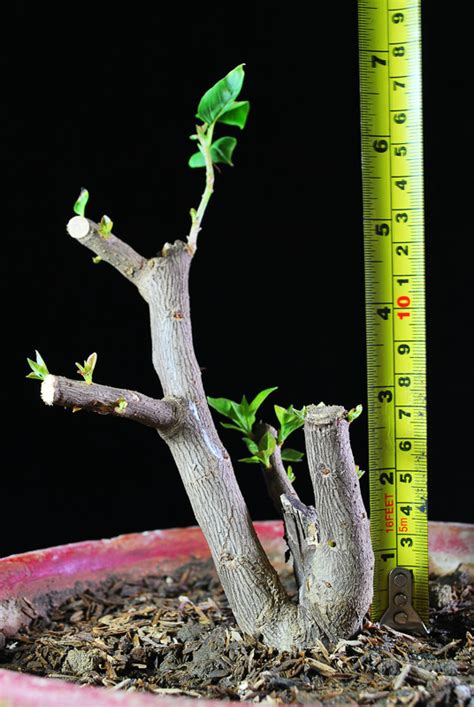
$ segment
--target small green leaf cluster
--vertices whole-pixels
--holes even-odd
[[[203,125],[196,126],[196,134],[191,135],[190,139],[199,141],[200,149],[190,157],[188,165],[193,168],[199,168],[206,167],[206,161],[204,151],[205,145],[209,149],[213,165],[218,162],[232,166],[232,155],[237,143],[236,138],[227,136],[222,137],[212,142],[213,131],[217,122],[244,129],[250,107],[249,101],[235,101],[242,88],[244,77],[243,63],[231,71],[204,94],[199,103],[196,117],[203,121]]]
[[[107,240],[110,236],[113,225],[113,222],[107,215],[103,215],[99,224],[98,230],[99,234],[103,239]]]
[[[128,406],[128,402],[124,399],[126,398],[120,397],[122,398],[119,398],[114,409],[115,413],[122,414]]]
[[[80,193],[73,207],[74,212],[79,216],[85,218],[85,208],[89,199],[89,191],[82,187]],[[113,222],[107,215],[103,215],[98,226],[98,233],[104,240],[108,240],[111,234]],[[101,261],[100,256],[96,256],[92,261],[96,264]]]
[[[289,435],[304,424],[305,408],[298,410],[292,405],[286,409],[275,404],[274,408],[277,418],[280,424],[276,439],[270,431],[265,432],[259,440],[254,430],[257,411],[266,398],[278,388],[273,387],[262,391],[249,403],[244,395],[240,404],[225,398],[208,398],[209,405],[233,422],[229,423],[220,423],[224,428],[238,431],[244,434],[243,440],[251,456],[240,459],[242,463],[260,463],[266,468],[270,468],[271,464],[270,458],[278,445],[281,449],[281,456],[283,461],[300,462],[305,454],[294,449],[282,448]],[[294,481],[295,476],[290,465],[287,469],[287,474],[290,481]]]
[[[362,404],[358,404],[355,408],[353,408],[347,412],[347,419],[349,423],[349,424],[359,417],[363,410],[363,408]]]
[[[28,358],[27,357],[27,361],[32,371],[25,377],[32,379],[44,381],[49,374],[47,367],[40,353],[36,349],[36,362]]]
[[[78,369],[78,373],[83,376],[84,379],[87,384],[92,384],[92,378],[94,370],[96,365],[97,359],[97,353],[93,353],[85,360],[83,365],[77,362],[76,361],[76,365]]]
[[[220,423],[225,429],[233,429],[243,433],[249,438],[252,434],[252,428],[256,421],[256,414],[259,408],[268,396],[278,388],[275,387],[264,390],[257,394],[253,400],[249,403],[244,395],[240,404],[228,399],[207,397],[210,406],[226,417],[232,420],[232,423]]]
[[[359,479],[365,474],[365,470],[360,469],[359,465],[356,465],[356,472],[358,476]]]
[[[274,407],[276,415],[280,424],[280,427],[278,435],[278,440],[280,444],[284,442],[289,435],[297,429],[304,425],[305,412],[306,412],[304,407],[300,410],[295,409],[293,405],[291,405],[286,409],[280,406],[276,405]]]

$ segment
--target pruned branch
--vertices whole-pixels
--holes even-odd
[[[374,561],[369,529],[369,523],[362,499],[359,481],[349,440],[349,424],[345,409],[340,406],[327,406],[320,404],[307,406],[304,430],[308,464],[314,491],[317,525],[312,535],[310,551],[306,564],[306,579],[300,590],[300,605],[308,618],[329,636],[328,628],[337,635],[349,635],[359,629],[371,602],[373,590],[372,583]]]
[[[94,383],[89,384],[59,376],[48,375],[41,386],[41,396],[45,404],[89,411],[104,415],[110,415],[132,420],[161,431],[168,431],[179,423],[181,415],[179,400],[159,400],[151,398],[135,391],[111,387]]]
[[[134,249],[111,233],[105,237],[99,233],[99,225],[91,220],[81,216],[75,216],[66,224],[69,235],[88,248],[103,260],[114,267],[129,280],[137,284],[142,275],[146,272],[147,259],[138,254]]]

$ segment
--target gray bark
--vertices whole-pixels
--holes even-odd
[[[219,438],[209,410],[193,345],[187,279],[194,249],[179,241],[164,246],[161,256],[146,261],[116,238],[111,243],[98,236],[96,225],[90,222],[91,233],[78,239],[113,265],[136,284],[150,308],[154,366],[162,384],[165,400],[178,400],[181,406],[179,423],[158,431],[171,450],[198,522],[207,540],[224,590],[241,630],[280,650],[313,646],[320,636],[348,637],[360,628],[363,616],[368,609],[371,595],[372,561],[368,528],[348,439],[347,423],[342,414],[333,415],[332,408],[326,408],[328,420],[321,410],[311,405],[305,427],[306,443],[315,494],[315,509],[300,502],[287,478],[277,452],[274,456],[268,488],[275,502],[278,492],[299,585],[299,604],[291,601],[263,550],[235,477],[231,461]],[[334,540],[336,545],[332,548],[327,540]],[[113,244],[113,253],[107,249]]]
[[[360,627],[372,599],[373,588],[372,583],[374,559],[370,538],[369,523],[360,492],[360,486],[349,440],[349,425],[345,409],[339,406],[318,406],[312,405],[307,408],[304,430],[308,462],[315,498],[316,528],[307,524],[306,531],[310,540],[306,542],[305,571],[306,578],[300,590],[300,605],[309,621],[311,630],[311,616],[325,634],[333,638],[355,633]]]
[[[111,387],[95,383],[89,384],[59,376],[49,375],[42,385],[42,397],[46,404],[73,408],[105,415],[110,415],[138,422],[155,429],[172,430],[174,426],[179,425],[182,415],[182,407],[179,401],[171,398],[167,400],[156,400],[135,391]],[[120,401],[126,401],[126,406],[119,407]]]
[[[183,425],[172,435],[162,434],[171,450],[198,522],[208,542],[223,587],[236,619],[242,630],[252,635],[261,634],[264,641],[270,645],[290,647],[296,616],[296,609],[283,588],[276,572],[266,556],[255,532],[248,510],[236,480],[231,461],[219,438],[209,410],[193,345],[188,288],[188,275],[192,257],[187,246],[179,241],[167,247],[163,256],[156,258],[147,278],[140,282],[140,291],[150,307],[154,366],[162,384],[164,393],[187,401],[188,409]]]

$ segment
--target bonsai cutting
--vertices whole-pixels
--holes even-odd
[[[215,164],[231,164],[236,138],[225,136],[214,139],[214,133],[222,124],[244,128],[249,111],[249,102],[238,100],[244,80],[244,67],[240,64],[204,94],[196,110],[199,123],[192,138],[199,148],[189,161],[191,168],[205,168],[205,187],[198,209],[191,209],[191,227],[186,241],[165,242],[158,256],[146,259],[112,233],[112,220],[105,216],[97,223],[84,216],[89,193],[83,189],[75,205],[76,214],[67,225],[68,234],[93,252],[96,263],[99,259],[112,265],[136,287],[149,306],[153,349],[153,363],[163,389],[163,399],[157,400],[138,392],[97,384],[92,380],[97,359],[95,353],[77,367],[84,380],[77,381],[50,374],[42,357],[37,352],[30,377],[40,379],[42,400],[47,404],[117,416],[136,421],[156,429],[172,453],[196,517],[210,547],[215,567],[240,630],[279,650],[310,648],[323,639],[349,638],[360,629],[372,597],[373,558],[367,517],[360,492],[358,471],[350,448],[349,425],[360,412],[360,407],[347,411],[340,405],[310,404],[301,409],[276,407],[278,428],[256,418],[261,404],[276,389],[265,389],[250,401],[244,396],[240,404],[224,398],[208,398],[203,387],[200,370],[193,348],[188,285],[189,270],[196,253],[204,214],[214,189]],[[296,603],[289,597],[258,539],[234,473],[232,463],[216,431],[209,404],[230,420],[223,424],[240,432],[248,451],[247,462],[259,464],[274,505],[284,521],[286,538],[299,591]],[[303,454],[285,447],[288,436],[299,427],[304,427],[307,460],[314,493],[314,504],[304,504],[293,487],[293,468],[285,468],[285,461],[298,462]]]

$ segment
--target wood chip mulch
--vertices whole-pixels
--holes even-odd
[[[361,633],[352,640],[342,640],[331,646],[321,643],[310,651],[278,652],[241,633],[235,622],[211,561],[195,560],[166,575],[148,576],[137,582],[114,576],[95,586],[78,586],[76,593],[50,612],[47,619],[38,616],[16,636],[0,641],[0,667],[90,685],[105,686],[113,690],[147,691],[159,695],[173,695],[252,702],[364,705],[474,705],[474,672],[473,587],[461,571],[431,582],[431,632],[429,638],[418,638],[383,628],[367,620]],[[291,570],[281,578],[290,593],[296,593]]]

